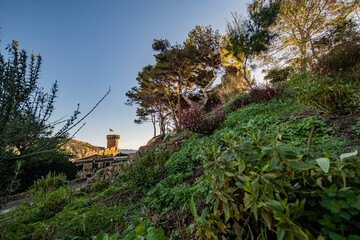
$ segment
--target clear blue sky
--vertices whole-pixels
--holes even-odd
[[[59,84],[58,97],[55,106],[54,120],[68,114],[70,115],[79,103],[81,112],[85,114],[106,92],[110,85],[112,90],[110,94],[92,114],[85,120],[87,124],[74,138],[100,146],[106,146],[106,135],[111,127],[120,137],[119,148],[136,148],[145,144],[154,134],[150,123],[139,125],[133,123],[135,116],[136,107],[129,107],[124,104],[127,100],[125,94],[131,87],[135,86],[137,73],[145,66],[154,63],[153,54],[151,47],[153,39],[168,39],[172,44],[176,42],[181,43],[186,39],[188,32],[197,25],[211,25],[221,33],[225,33],[226,19],[231,20],[231,13],[236,12],[244,15],[246,11],[247,0],[184,0],[180,1],[170,0],[132,0],[72,0],[50,1],[29,0],[13,1],[8,0],[0,2],[0,51],[5,54],[4,48],[14,39],[19,41],[22,49],[39,54],[43,57],[43,62],[39,84],[47,90],[56,79]]]

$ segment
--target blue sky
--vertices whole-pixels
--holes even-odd
[[[29,53],[33,52],[42,56],[43,60],[39,85],[48,90],[56,79],[60,85],[53,120],[71,114],[80,102],[80,111],[84,114],[92,108],[111,86],[111,93],[85,121],[87,125],[76,135],[75,139],[88,142],[94,145],[106,146],[106,135],[111,127],[120,137],[119,148],[136,148],[145,144],[154,134],[150,123],[139,125],[133,123],[135,116],[136,107],[129,107],[124,104],[127,100],[125,94],[131,87],[135,86],[137,73],[145,66],[154,63],[153,53],[151,46],[154,39],[167,39],[172,43],[181,43],[186,39],[188,32],[198,25],[209,25],[225,34],[226,20],[231,20],[231,13],[236,12],[244,15],[246,11],[246,0],[184,0],[180,1],[164,0],[135,0],[131,1],[119,0],[63,0],[53,1],[23,0],[14,2],[9,0],[0,3],[0,52],[6,55],[5,48],[14,39],[20,41],[20,47]]]

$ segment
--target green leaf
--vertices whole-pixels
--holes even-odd
[[[348,221],[350,221],[351,216],[349,216],[351,215],[345,212],[340,212],[339,215],[341,217]]]
[[[274,200],[270,200],[264,203],[268,206],[268,207],[274,211],[275,210],[281,212],[285,211],[284,210],[283,206],[282,205],[279,201]]]
[[[328,173],[328,172],[330,168],[330,160],[327,158],[320,158],[316,160],[316,161],[322,170],[326,173]]]
[[[246,164],[245,166],[245,161],[241,161],[239,166],[238,167],[238,172],[241,173],[245,170]]]
[[[351,206],[359,210],[360,210],[360,195],[357,196],[357,201],[353,204]]]
[[[199,218],[198,217],[194,201],[193,196],[191,198],[190,206],[190,210],[195,219]]]
[[[288,161],[288,165],[295,169],[300,170],[308,170],[312,168],[312,166],[302,162],[291,160],[292,161]]]
[[[230,218],[230,211],[229,206],[227,202],[223,202],[222,204],[225,216],[225,221],[228,221]]]
[[[145,222],[141,222],[138,226],[135,227],[134,233],[134,237],[139,236],[141,236],[145,234]]]
[[[211,200],[215,199],[214,198],[213,194],[208,194],[206,198],[206,203],[208,204]]]
[[[348,240],[360,240],[360,236],[358,235],[350,235],[348,238]]]
[[[164,232],[162,228],[158,228],[150,227],[148,230],[148,234],[145,236],[147,240],[166,240],[166,238]]]
[[[283,240],[286,234],[286,230],[285,230],[281,228],[277,227],[277,240]]]
[[[239,188],[241,189],[245,186],[240,182],[236,182],[235,185]]]
[[[220,179],[223,180],[224,180],[225,176],[224,177],[224,173],[222,169],[218,168],[218,174]]]
[[[335,240],[346,240],[346,238],[334,232],[329,232],[330,239]]]
[[[205,210],[204,208],[201,214],[201,217],[204,218],[206,218],[208,216],[209,212],[209,208],[205,208]]]
[[[359,153],[358,152],[356,149],[354,152],[346,153],[340,155],[340,159],[342,162],[342,160],[350,157],[355,156]]]
[[[222,233],[226,234],[227,233],[227,229],[225,225],[226,224],[224,224],[220,221],[216,221],[216,224],[218,228]]]

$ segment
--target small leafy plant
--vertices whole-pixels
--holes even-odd
[[[53,191],[63,186],[67,185],[68,182],[65,174],[63,173],[58,174],[51,172],[49,172],[46,176],[46,177],[43,176],[39,179],[34,181],[34,183],[29,189],[30,194],[33,195],[46,195],[48,192]]]

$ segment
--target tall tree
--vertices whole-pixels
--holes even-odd
[[[248,18],[242,18],[238,15],[234,14],[232,23],[228,23],[229,45],[228,43],[227,48],[234,56],[239,58],[238,61],[244,63],[242,64],[243,72],[243,76],[249,87],[252,88],[251,80],[247,70],[249,62],[251,61],[260,54],[268,50],[270,43],[275,39],[276,35],[270,32],[269,28],[275,21],[277,17],[279,9],[279,3],[278,1],[267,3],[263,1],[255,0],[248,7]]]
[[[167,117],[168,108],[167,106],[168,102],[165,96],[164,98],[165,90],[165,85],[157,79],[154,73],[154,66],[148,65],[139,73],[137,78],[138,86],[134,87],[129,91],[125,94],[128,98],[127,103],[129,105],[136,104],[140,106],[137,110],[137,114],[138,118],[133,122],[140,124],[149,120],[149,116],[154,128],[154,136],[156,136],[156,122],[159,122],[160,133],[163,134],[165,133],[165,121]]]
[[[222,47],[223,38],[218,31],[214,31],[211,26],[197,26],[188,34],[188,38],[185,42],[185,48],[192,52],[193,57],[192,61],[194,65],[198,65],[195,75],[196,75],[196,80],[195,84],[200,88],[195,90],[202,92],[203,97],[202,102],[199,108],[202,109],[204,108],[209,98],[207,92],[212,85],[216,79],[221,68],[221,58],[220,51]],[[192,108],[197,103],[195,103],[188,98],[185,93],[184,98]]]
[[[136,103],[144,108],[145,104],[149,104],[156,109],[157,114],[159,121],[161,132],[165,131],[165,125],[172,122],[177,130],[181,129],[179,122],[184,107],[188,107],[193,108],[197,107],[204,108],[209,98],[207,92],[215,80],[221,67],[221,57],[219,51],[221,47],[222,38],[218,32],[213,30],[210,26],[206,27],[197,26],[189,34],[189,38],[182,44],[171,45],[168,40],[154,40],[152,47],[156,53],[155,55],[156,65],[145,67],[138,77],[138,86],[134,88],[126,94],[129,98],[129,102]]]
[[[182,107],[182,99],[190,92],[194,91],[196,87],[195,82],[196,78],[195,73],[199,65],[194,64],[192,53],[194,52],[189,51],[182,46],[178,44],[171,46],[167,40],[155,40],[153,45],[153,49],[158,52],[155,54],[157,74],[165,76],[164,80],[170,80],[172,84],[168,84],[168,90],[172,91],[172,93],[176,95],[177,101],[177,119],[181,119]],[[180,126],[178,125],[176,130],[180,130]],[[157,46],[165,46],[167,47],[160,48]],[[194,103],[189,101],[188,104],[192,104]]]
[[[280,65],[290,64],[302,70],[306,70],[308,65],[313,59],[317,59],[319,54],[325,50],[322,44],[317,44],[317,40],[325,35],[342,22],[352,20],[348,18],[358,9],[358,1],[350,0],[282,0],[278,18],[275,25],[272,28],[272,32],[278,33],[279,37],[271,49],[272,60],[276,59]]]

